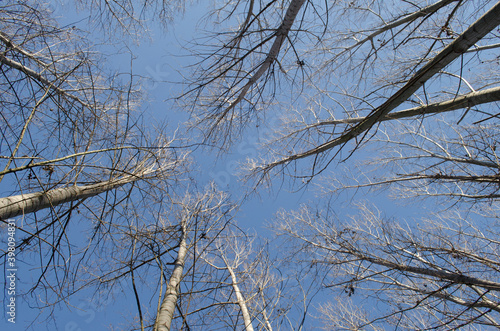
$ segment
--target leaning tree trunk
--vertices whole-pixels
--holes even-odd
[[[231,276],[232,286],[236,295],[238,304],[240,308],[245,326],[245,331],[254,331],[250,314],[247,306],[246,301],[239,287],[236,275],[233,269],[229,264],[227,260],[223,257],[227,269]]]
[[[143,178],[143,174],[132,175],[100,182],[94,184],[82,186],[74,186],[59,188],[43,192],[38,192],[13,196],[10,197],[0,198],[0,219],[6,219],[35,212],[44,209],[53,207],[65,203],[91,197],[116,188]]]
[[[171,325],[176,306],[177,301],[179,294],[179,285],[181,281],[184,268],[185,260],[187,253],[187,247],[186,242],[187,232],[184,224],[183,223],[181,228],[182,234],[179,246],[178,256],[175,262],[175,266],[169,281],[164,298],[157,316],[156,324],[154,330],[159,331],[168,331],[171,329]]]
[[[420,106],[395,112],[390,113],[379,119],[379,121],[388,121],[398,119],[402,119],[414,117],[422,115],[429,115],[447,112],[459,109],[468,108],[487,103],[491,103],[500,101],[500,86],[473,92],[448,100]],[[348,118],[336,120],[327,120],[313,125],[315,126],[328,125],[351,124],[359,123],[364,121],[367,117],[359,117],[357,118]]]

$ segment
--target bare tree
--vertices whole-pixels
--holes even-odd
[[[166,292],[155,323],[155,330],[170,330],[175,309],[179,293],[180,284],[183,274],[185,261],[187,253],[187,247],[186,240],[187,234],[186,223],[181,220],[181,236],[179,244],[178,253],[177,257],[175,261],[175,266],[168,282]]]
[[[200,253],[210,248],[212,240],[207,239],[217,237],[232,223],[236,205],[230,201],[226,194],[218,190],[213,185],[200,192],[192,188],[182,192],[171,192],[169,197],[162,197],[162,209],[150,211],[116,207],[116,212],[120,212],[123,218],[102,218],[97,229],[92,234],[94,241],[83,241],[83,248],[75,239],[75,235],[82,236],[68,228],[65,234],[72,242],[71,262],[78,262],[78,267],[69,268],[75,263],[67,263],[68,270],[64,284],[60,284],[55,281],[48,283],[58,289],[59,297],[64,296],[64,302],[71,304],[72,296],[83,290],[95,292],[96,307],[104,302],[108,305],[115,303],[116,298],[108,297],[107,293],[122,293],[131,302],[135,302],[136,311],[133,306],[126,311],[129,318],[124,319],[121,325],[115,326],[130,329],[144,329],[170,330],[192,325],[192,315],[196,316],[196,311],[202,303],[195,302],[184,307],[184,300],[206,289],[191,280],[203,276],[203,264],[198,262]],[[62,302],[45,302],[47,308]],[[53,279],[47,275],[46,282]]]
[[[172,329],[186,328],[193,329],[214,328],[256,330],[273,330],[273,326],[279,329],[279,325],[290,322],[287,317],[291,310],[292,294],[282,292],[287,281],[269,256],[264,246],[255,251],[250,238],[241,233],[233,220],[224,224],[224,228],[214,226],[211,231],[203,230],[191,239],[187,239],[188,244],[185,251],[184,264],[176,263],[175,271],[183,273],[181,277],[170,277],[170,282],[178,285],[175,291],[167,289],[157,321],[162,321],[163,325],[156,328],[166,327]],[[177,255],[178,262],[181,256]],[[192,233],[193,227],[188,232]]]
[[[191,89],[179,98],[183,100],[186,96],[193,95],[196,102],[190,106],[194,110],[201,110],[194,114],[194,122],[205,129],[206,138],[217,145],[229,145],[232,140],[232,132],[238,132],[242,126],[246,125],[252,117],[252,113],[260,109],[259,103],[269,103],[264,96],[264,89],[274,72],[280,53],[288,52],[286,42],[295,38],[292,28],[305,2],[304,0],[297,0],[287,1],[285,5],[275,0],[268,2],[256,1],[252,0],[247,2],[239,1],[233,4],[225,4],[214,11],[213,16],[222,16],[224,20],[232,21],[233,16],[238,16],[242,10],[243,21],[234,32],[229,33],[229,41],[224,37],[219,41],[223,34],[219,31],[215,33],[213,51],[208,56],[194,47],[193,52],[204,57],[197,67]],[[211,39],[208,44],[212,44]]]
[[[38,265],[37,272],[33,272],[26,288],[18,289],[19,298],[27,299],[32,305],[53,308],[55,304],[68,302],[70,296],[84,288],[88,270],[100,257],[99,249],[117,240],[111,228],[128,224],[128,216],[145,209],[144,215],[160,210],[163,203],[169,203],[168,188],[185,170],[186,152],[178,153],[172,145],[173,139],[167,137],[161,132],[162,128],[145,128],[140,116],[135,114],[141,98],[129,73],[122,76],[102,69],[97,63],[104,63],[90,42],[74,27],[61,27],[50,18],[42,5],[22,2],[3,2],[0,6],[0,42],[2,49],[0,56],[0,102],[2,109],[0,117],[0,179],[1,183],[0,218],[3,224],[10,217],[18,218],[16,249],[18,262]],[[2,250],[2,266],[6,263],[6,251]],[[87,240],[85,245],[79,245],[82,238]]]
[[[322,313],[326,329],[385,329],[388,325],[410,329],[499,327],[497,201],[499,196],[498,125],[499,78],[498,63],[500,4],[493,1],[449,0],[398,2],[385,0],[320,2],[311,0],[261,1],[250,0],[218,3],[206,21],[215,23],[215,32],[193,42],[190,49],[200,59],[188,80],[189,88],[178,100],[192,112],[192,125],[202,129],[203,141],[227,149],[241,133],[264,128],[273,132],[262,141],[260,158],[249,161],[249,172],[259,182],[278,172],[309,182],[336,160],[345,161],[362,147],[373,147],[376,156],[356,168],[349,163],[347,177],[337,176],[326,192],[329,200],[340,190],[388,187],[399,197],[446,197],[449,216],[431,216],[414,226],[390,220],[364,207],[359,217],[337,219],[333,205],[279,213],[276,227],[279,238],[264,245],[238,228],[234,219],[237,207],[213,186],[200,193],[195,191],[186,155],[164,133],[164,127],[150,128],[140,113],[142,96],[133,73],[118,74],[105,70],[96,45],[75,27],[60,27],[43,4],[7,1],[0,4],[0,107],[0,219],[19,218],[17,249],[20,262],[38,266],[19,296],[34,306],[47,309],[42,318],[54,318],[55,306],[68,305],[77,294],[90,290],[97,294],[119,287],[122,280],[132,285],[129,296],[134,298],[138,312],[125,321],[126,327],[157,330],[218,328],[254,330],[303,329],[312,309]],[[90,11],[91,19],[111,36],[118,32],[136,38],[151,17],[166,23],[175,13],[184,11],[184,1],[80,1],[80,5]],[[326,304],[313,304],[314,292],[332,289],[337,297]],[[380,305],[380,313],[362,305],[364,299]],[[467,215],[457,208],[464,206],[471,209]]]
[[[229,315],[224,318],[228,321],[235,321],[233,328],[240,327],[246,330],[273,330],[273,325],[276,327],[286,319],[290,296],[282,291],[287,282],[286,277],[278,273],[280,268],[276,261],[269,256],[269,246],[255,243],[256,237],[252,237],[233,226],[234,229],[230,229],[216,239],[214,243],[215,249],[209,251],[202,255],[202,261],[211,267],[214,273],[222,276],[221,284],[224,284],[224,291],[219,292],[223,302],[226,302],[234,308],[223,308]],[[235,316],[230,315],[231,311]]]
[[[236,206],[230,203],[227,196],[211,187],[205,192],[196,196],[187,195],[182,202],[182,210],[180,216],[180,223],[178,251],[173,270],[169,279],[165,293],[160,307],[157,316],[155,324],[155,330],[170,330],[172,326],[172,322],[175,314],[179,296],[186,294],[181,292],[181,281],[188,276],[197,272],[196,260],[198,259],[199,250],[204,248],[205,244],[199,242],[213,235],[218,236],[231,221],[232,213]],[[193,262],[188,264],[190,258]]]
[[[201,193],[188,193],[173,205],[170,220],[165,218],[160,221],[167,235],[157,235],[150,231],[139,231],[131,229],[129,236],[135,241],[134,252],[154,255],[148,257],[142,254],[130,258],[133,268],[133,273],[146,279],[156,271],[159,281],[154,292],[159,292],[158,310],[153,324],[148,324],[145,312],[149,310],[145,307],[139,310],[143,327],[152,327],[157,330],[212,328],[237,328],[270,330],[286,317],[286,307],[280,299],[289,296],[281,292],[284,281],[278,274],[264,247],[254,252],[251,238],[243,234],[238,228],[233,218],[237,206],[230,202],[225,194],[211,186]],[[99,279],[115,280],[124,276],[121,271],[127,268],[115,268],[117,271]],[[138,302],[143,302],[147,292],[138,290],[136,296]],[[147,248],[155,236],[155,244],[162,248],[155,251]],[[146,284],[137,284],[138,289]]]
[[[163,0],[146,1],[148,0],[134,1],[129,0],[121,1],[83,0],[77,0],[70,2],[63,0],[47,0],[43,2],[43,7],[52,14],[56,13],[56,18],[63,15],[57,8],[77,10],[88,15],[88,24],[102,33],[100,37],[104,37],[107,42],[115,42],[117,38],[121,36],[139,42],[147,36],[153,22],[165,28],[177,17],[183,14],[186,8],[193,1]]]
[[[402,222],[386,220],[376,211],[363,207],[360,215],[344,221],[336,219],[335,212],[331,208],[319,209],[304,207],[297,211],[281,213],[278,218],[281,223],[276,229],[279,234],[285,235],[292,241],[290,254],[295,254],[297,262],[320,269],[324,276],[321,286],[331,290],[339,297],[338,304],[330,303],[322,306],[326,328],[353,330],[362,329],[384,329],[389,325],[398,328],[415,330],[468,327],[479,329],[484,326],[499,327],[499,298],[500,284],[497,277],[500,260],[498,254],[498,214],[481,215],[477,218],[469,214],[466,220],[462,214],[456,213],[423,221],[420,225],[411,226]]]
[[[1,56],[3,81],[2,86],[2,150],[9,154],[2,155],[5,164],[0,174],[0,180],[7,181],[12,188],[7,194],[29,191],[46,192],[59,187],[70,186],[80,183],[89,184],[113,179],[122,175],[140,177],[144,171],[148,173],[155,169],[162,169],[165,161],[169,162],[173,155],[170,146],[171,141],[165,137],[151,138],[143,131],[133,113],[139,99],[132,82],[122,85],[115,84],[120,79],[111,73],[106,73],[96,66],[92,50],[73,28],[61,29],[37,7],[31,7],[26,3],[4,4],[1,12],[4,16],[0,36],[5,49]]]
[[[205,259],[206,263],[210,264],[215,270],[226,270],[230,276],[230,282],[240,311],[243,318],[244,327],[246,331],[253,331],[254,329],[252,319],[248,307],[248,303],[244,293],[241,291],[238,278],[236,274],[236,270],[243,262],[250,252],[249,247],[244,247],[240,248],[236,242],[230,242],[222,243],[220,238],[218,238],[216,243],[217,251],[220,252],[220,256],[222,261],[222,266],[217,266],[212,262]],[[230,262],[227,251],[231,250],[234,255]],[[228,240],[234,239],[232,237]]]
[[[226,34],[215,32],[206,52],[199,51],[200,44],[195,44],[194,53],[202,57],[185,100],[191,101],[195,124],[202,128],[206,139],[216,145],[228,146],[232,140],[231,132],[241,133],[249,125],[261,126],[274,131],[262,152],[263,156],[250,162],[250,172],[262,176],[276,168],[298,178],[311,177],[325,169],[337,155],[340,161],[347,157],[372,135],[381,122],[404,118],[419,118],[427,122],[431,114],[454,111],[462,113],[466,121],[478,116],[483,122],[496,116],[496,109],[488,106],[499,100],[495,49],[498,45],[499,6],[493,2],[485,2],[443,0],[434,2],[393,3],[389,1],[361,2],[356,1],[319,4],[313,1],[294,1],[262,3],[254,1],[221,7],[216,13],[228,21],[241,14],[241,25]],[[307,167],[288,165],[302,159],[311,159]],[[341,156],[346,144],[351,150]]]
[[[394,122],[369,141],[374,155],[346,168],[346,176],[338,175],[329,180],[323,193],[330,202],[326,207],[305,207],[297,211],[281,213],[278,218],[283,224],[277,228],[278,233],[293,238],[292,254],[296,254],[301,262],[320,269],[326,280],[321,285],[346,298],[338,298],[318,307],[325,320],[325,328],[384,330],[391,323],[394,327],[414,330],[465,327],[481,330],[485,327],[498,327],[499,319],[498,246],[498,158],[495,151],[498,141],[498,126],[493,122],[484,123],[458,124],[443,116],[430,125],[419,122]],[[427,199],[425,205],[419,205],[419,214],[405,220],[386,217],[381,212],[363,206],[359,217],[346,217],[332,201],[341,191],[390,189],[394,204],[420,202],[414,199]],[[373,310],[365,302],[372,302],[378,305],[377,311]],[[389,207],[387,213],[392,215],[393,211]],[[459,113],[455,121],[462,117]]]
[[[445,115],[431,123],[411,122],[395,122],[379,131],[365,147],[365,151],[373,150],[372,156],[345,167],[345,177],[337,172],[336,177],[323,176],[324,197],[329,201],[326,207],[305,206],[299,210],[279,213],[277,233],[290,239],[290,258],[317,270],[322,283],[320,288],[332,290],[338,297],[317,306],[327,329],[365,329],[379,330],[391,327],[414,330],[466,327],[481,330],[486,327],[498,327],[499,319],[498,246],[498,158],[495,151],[498,140],[498,127],[493,121],[484,123],[456,124],[462,116],[458,114],[454,120]],[[344,191],[375,190],[390,190],[394,204],[410,203],[426,198],[426,205],[419,205],[420,214],[394,219],[394,211],[388,208],[389,217],[375,209],[362,206],[360,215],[348,218],[337,206],[335,196]]]

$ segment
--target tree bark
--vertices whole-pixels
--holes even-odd
[[[0,219],[4,220],[10,218],[35,212],[44,209],[56,206],[65,203],[95,196],[143,178],[143,174],[129,175],[124,177],[101,182],[89,185],[81,186],[74,186],[59,188],[43,192],[38,192],[27,194],[23,194],[4,198],[0,198]]]
[[[468,107],[473,107],[477,105],[499,101],[500,101],[500,86],[488,89],[469,93],[453,99],[412,108],[387,114],[387,115],[379,119],[379,121],[386,121],[413,117],[421,115],[426,115],[442,113]],[[358,118],[351,118],[345,119],[324,121],[314,126],[348,124],[360,123],[366,119],[366,117],[360,117]]]
[[[377,256],[372,256],[367,252],[360,251],[354,246],[350,248],[337,243],[342,248],[338,249],[333,249],[327,248],[328,250],[335,251],[354,256],[360,260],[366,261],[371,263],[389,268],[391,270],[397,270],[403,273],[409,273],[430,276],[455,284],[464,284],[464,285],[481,287],[487,290],[500,291],[500,283],[497,282],[465,275],[465,274],[458,272],[452,272],[444,270],[440,270],[427,268],[411,266],[393,262]]]
[[[157,316],[156,324],[154,329],[157,331],[168,331],[171,329],[171,325],[176,306],[177,301],[179,294],[179,286],[181,281],[185,263],[185,259],[187,254],[187,243],[186,245],[187,232],[183,223],[182,228],[182,234],[179,246],[178,256],[175,262],[175,266],[169,281],[164,298]]]
[[[240,308],[245,326],[245,331],[254,331],[250,314],[244,297],[241,292],[238,285],[236,276],[233,269],[226,260],[224,257],[224,261],[227,269],[231,276],[232,286],[235,292],[237,299],[238,304]]]

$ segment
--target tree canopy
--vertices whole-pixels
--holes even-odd
[[[111,310],[110,329],[196,330],[407,329],[487,329],[500,327],[500,232],[499,219],[500,163],[498,155],[500,88],[500,2],[471,0],[405,1],[382,0],[340,1],[288,0],[214,2],[164,1],[22,1],[0,2],[0,211],[5,303],[15,302],[13,315],[6,309],[3,322],[15,327],[78,330],[84,326],[66,318],[75,309],[93,322],[96,311]],[[259,198],[271,204],[285,194],[290,200],[270,213],[251,207]],[[237,181],[233,187],[217,181],[216,173],[222,164],[224,175]],[[158,72],[154,92],[147,80],[152,65]],[[182,21],[194,26],[195,35],[182,36]],[[163,55],[178,62],[167,69],[160,64]],[[136,64],[154,58],[145,71]],[[92,305],[78,305],[79,300],[90,297]],[[201,10],[205,14],[199,23],[193,21]],[[154,50],[145,55],[142,46]],[[237,168],[229,159],[237,156]]]

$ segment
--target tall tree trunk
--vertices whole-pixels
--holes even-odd
[[[13,196],[10,197],[0,198],[0,219],[6,219],[35,212],[47,208],[53,207],[65,203],[95,196],[101,193],[115,189],[121,186],[138,180],[144,177],[144,173],[134,175],[128,175],[117,179],[113,179],[89,185],[64,187],[51,190],[44,192],[38,192]]]
[[[229,264],[227,260],[223,257],[226,267],[229,272],[231,276],[232,282],[232,286],[236,295],[238,304],[240,308],[243,318],[245,326],[245,331],[253,331],[254,329],[252,323],[251,318],[245,299],[240,290],[238,284],[236,275],[233,269]]]
[[[179,294],[179,285],[181,281],[184,268],[185,260],[187,253],[187,247],[186,243],[187,233],[184,222],[182,225],[182,234],[179,246],[178,256],[175,262],[175,266],[169,281],[163,301],[158,314],[154,330],[159,331],[168,331],[171,329],[171,325],[176,306],[177,301]]]

